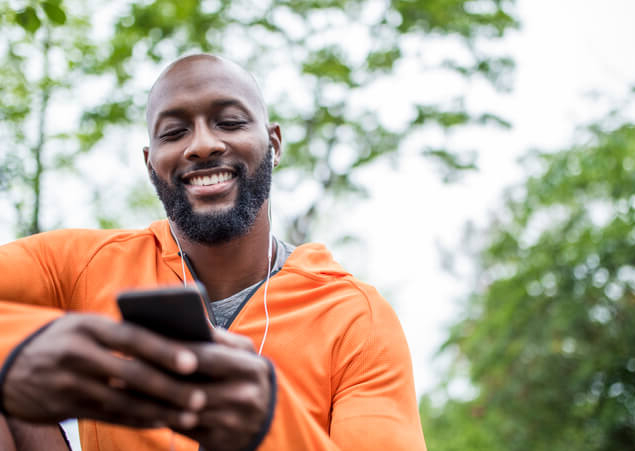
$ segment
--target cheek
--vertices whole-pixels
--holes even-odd
[[[251,136],[250,139],[241,140],[240,144],[236,141],[236,148],[240,149],[242,158],[251,165],[258,164],[267,153],[269,145],[268,137],[258,136],[257,137]]]
[[[157,173],[165,178],[165,174],[173,169],[178,159],[178,152],[174,150],[174,146],[167,145],[162,145],[160,148],[156,148],[150,152],[149,159],[149,164]]]

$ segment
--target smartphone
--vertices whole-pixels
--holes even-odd
[[[117,303],[124,319],[170,338],[186,341],[212,341],[209,323],[214,324],[213,314],[205,306],[205,288],[200,284],[195,287],[171,287],[149,290],[137,290],[121,292],[117,297]]]

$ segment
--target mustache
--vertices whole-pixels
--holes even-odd
[[[241,162],[230,162],[217,159],[211,160],[199,161],[173,175],[172,180],[175,185],[179,185],[183,184],[182,175],[188,172],[193,171],[211,169],[219,167],[230,167],[236,174],[237,178],[242,178],[247,172],[245,164]]]

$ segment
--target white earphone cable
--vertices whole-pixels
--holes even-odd
[[[183,275],[183,283],[184,287],[187,287],[187,280],[185,266],[184,258],[184,254],[181,246],[177,236],[172,227],[172,225],[168,220],[168,225],[178,247],[181,260],[182,271]]]
[[[263,299],[263,305],[265,313],[265,328],[260,346],[258,351],[258,355],[261,355],[267,335],[269,326],[269,315],[267,303],[267,298],[269,282],[271,274],[272,254],[273,241],[271,232],[270,230],[269,239],[268,262],[268,266],[267,273],[264,290]]]
[[[269,195],[268,204],[269,237],[268,242],[268,256],[267,273],[264,290],[263,299],[263,305],[265,313],[265,328],[260,346],[258,351],[258,355],[262,355],[262,351],[267,337],[270,321],[267,303],[268,288],[271,275],[272,267],[273,241],[271,205],[271,195]],[[275,165],[275,155],[273,147],[270,144],[271,160],[271,166],[272,172]]]

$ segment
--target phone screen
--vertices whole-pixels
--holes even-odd
[[[209,318],[200,290],[202,286],[198,289],[187,287],[172,287],[149,290],[137,290],[122,292],[117,297],[118,305],[124,319],[170,338],[187,341],[211,341],[210,323],[213,323],[213,318]]]

